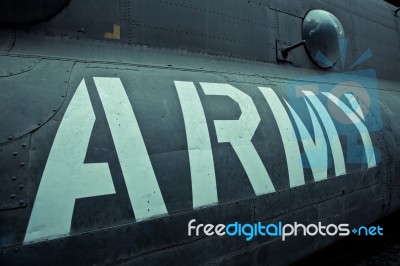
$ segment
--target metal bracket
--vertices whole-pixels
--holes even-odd
[[[276,57],[278,62],[287,62],[292,63],[293,59],[291,54],[289,52],[286,57],[282,54],[282,46],[290,46],[291,44],[292,43],[276,39]]]

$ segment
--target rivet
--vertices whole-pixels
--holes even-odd
[[[11,194],[10,197],[12,199],[13,199],[17,196],[15,194]]]
[[[16,176],[12,176],[11,179],[13,181],[17,180],[16,179]]]
[[[40,126],[42,123],[40,121],[36,124]]]
[[[25,166],[25,164],[26,163],[22,162],[20,164],[21,167]]]
[[[13,152],[13,156],[17,156],[18,154],[18,152]]]
[[[8,140],[12,140],[13,138],[13,136],[9,136],[8,139]]]
[[[25,147],[26,147],[26,144],[24,143],[20,146]]]
[[[24,201],[22,200],[20,200],[19,203],[19,205],[24,205]]]
[[[24,185],[22,184],[20,184],[19,188],[22,189],[24,188]]]

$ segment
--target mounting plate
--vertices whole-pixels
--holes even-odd
[[[291,54],[289,51],[289,54],[285,57],[282,55],[281,50],[281,49],[283,45],[288,46],[292,45],[290,44],[292,43],[288,42],[276,39],[276,57],[278,62],[287,62],[292,63],[293,59]]]

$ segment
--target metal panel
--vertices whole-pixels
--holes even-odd
[[[5,249],[0,254],[0,264],[5,265],[11,264],[16,265],[24,265],[26,261],[36,265],[50,265],[56,263],[60,265],[69,265],[73,264],[80,265],[84,263],[104,265],[119,262],[134,260],[139,264],[143,264],[143,260],[148,260],[149,256],[153,260],[163,264],[168,262],[168,266],[172,262],[183,264],[189,261],[199,265],[207,257],[221,256],[239,249],[248,243],[242,238],[233,239],[228,237],[206,236],[202,233],[198,236],[187,236],[187,224],[192,219],[196,219],[198,223],[209,223],[214,224],[223,223],[227,224],[233,221],[244,223],[253,222],[253,216],[252,199],[237,202],[233,202],[169,216],[142,222],[126,224],[101,230],[96,230],[74,236]],[[187,252],[180,252],[183,247]]]
[[[131,25],[127,22],[125,25],[126,14],[125,16],[126,10],[130,11],[129,6],[124,5],[121,3],[124,2],[129,5],[131,1],[109,1],[88,0],[84,1],[70,1],[63,11],[49,21],[32,25],[22,25],[19,27],[31,32],[47,32],[46,36],[56,37],[55,36],[84,39],[105,40],[105,32],[113,32],[113,28],[114,24],[121,26],[120,39],[110,39],[110,41],[128,41],[128,34]],[[64,23],[67,19],[68,23]],[[70,19],[72,17],[75,19]]]
[[[36,67],[40,60],[39,58],[29,58],[10,56],[0,56],[0,78],[13,76],[21,74],[29,71]]]
[[[19,208],[27,206],[28,188],[28,174],[29,152],[30,135],[26,136],[6,145],[0,145],[0,170],[1,168],[0,177],[1,182],[0,191],[0,210]]]
[[[303,18],[309,10],[314,9],[320,8],[320,2],[311,0],[295,1],[270,0],[269,0],[268,4],[270,8],[270,9],[274,10],[294,16],[301,18]]]
[[[4,143],[10,141],[26,134],[39,127],[48,121],[60,107],[64,101],[68,84],[68,81],[73,62],[43,60],[37,64],[37,59],[25,58],[4,57],[5,63],[10,62],[1,72],[6,76],[1,78],[2,83],[0,101],[0,112],[9,114],[7,118],[0,121],[0,143]],[[28,78],[31,82],[25,82]]]
[[[229,56],[233,55],[241,57],[266,61],[272,61],[271,52],[275,45],[272,12],[265,6],[256,4],[251,1],[236,1],[234,6],[231,1],[200,1],[184,1],[180,3],[158,0],[144,1],[135,1],[133,8],[134,20],[133,39],[135,43],[148,44],[158,46],[201,51]]]

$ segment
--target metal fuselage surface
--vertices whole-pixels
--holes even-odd
[[[288,265],[338,240],[340,236],[292,236],[283,241],[280,237],[258,236],[249,241],[241,236],[188,234],[188,223],[195,218],[196,224],[265,223],[310,223],[366,225],[400,208],[400,124],[397,116],[400,112],[400,31],[400,18],[393,14],[394,7],[382,1],[227,1],[168,1],[158,0],[80,1],[57,1],[43,9],[44,1],[6,1],[0,4],[0,176],[0,265],[216,264],[261,264]],[[304,48],[297,48],[283,61],[278,54],[280,43],[295,43],[301,40],[302,19],[312,9],[327,10],[339,19],[344,29],[347,44],[341,51],[341,60],[328,70],[318,67]]]

